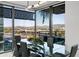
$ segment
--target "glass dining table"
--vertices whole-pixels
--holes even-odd
[[[34,43],[29,41],[25,39],[24,38],[21,42],[27,43],[27,46],[28,48],[33,50],[35,46],[35,48],[37,48],[37,51],[44,54],[44,56],[49,56],[50,55],[49,48],[47,45],[47,42],[44,42],[44,45],[38,45],[40,44],[34,45]],[[54,48],[53,46],[53,53],[57,53],[56,52],[60,53],[65,54],[65,45],[53,44]],[[40,49],[39,47],[37,47],[37,45],[43,48],[44,49]],[[20,43],[17,43],[17,45],[20,45]]]

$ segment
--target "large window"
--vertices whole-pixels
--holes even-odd
[[[38,11],[40,10],[36,11],[36,30],[37,38],[40,36],[47,36],[49,33],[49,15],[48,17],[49,14],[48,13],[44,11]]]
[[[62,14],[53,14],[52,24],[53,22],[52,27],[52,28],[54,39],[54,43],[61,44],[65,44],[65,30],[64,17],[64,13]]]
[[[32,20],[27,20],[19,19],[15,19],[14,21],[15,31],[14,29],[15,33],[15,36],[18,35],[22,36],[20,35],[25,32],[25,35],[22,35],[29,39],[34,37],[34,32],[35,34],[34,29],[34,21]]]
[[[65,31],[64,26],[65,28],[64,19],[64,13],[62,14],[53,14],[53,22],[52,20],[53,26],[53,33],[55,36],[64,37],[65,36],[64,31]]]
[[[12,29],[13,31],[12,26],[12,19],[7,18],[3,18],[4,24],[3,22],[4,26],[3,25],[4,29],[4,33],[3,37],[4,41],[4,51],[9,50],[13,49],[12,48]]]
[[[65,43],[65,25],[64,21],[66,20],[64,18],[65,14],[64,16],[65,12],[65,4],[63,3],[64,4],[60,3],[61,4],[54,7],[53,8],[52,21],[53,25],[52,23],[52,29],[53,33],[52,31],[54,38],[54,43],[58,44],[62,44],[63,46]]]
[[[11,17],[12,19],[11,15],[12,17],[12,12],[10,11],[12,11],[11,7],[3,5],[1,5],[0,8],[0,18],[1,16],[0,21],[0,53],[2,51],[3,52],[9,50],[13,49],[12,48],[12,21]]]
[[[50,50],[51,55],[52,54],[52,50],[53,46],[52,48],[53,44],[62,45],[66,44],[65,43],[65,30],[64,17],[65,9],[65,5],[64,4],[60,4],[60,5],[53,6],[48,8],[49,9],[41,10],[36,11],[36,32],[37,36],[35,37],[39,38],[37,37],[41,38],[39,37],[41,35],[42,38],[41,39],[46,43],[46,42],[48,43],[44,46],[48,46],[51,48],[47,49],[46,47],[45,51],[48,50]],[[55,46],[54,45],[54,47],[55,47]],[[59,49],[59,48],[58,47],[58,49]],[[61,51],[62,53],[62,50]],[[65,51],[64,50],[64,52],[65,52]]]

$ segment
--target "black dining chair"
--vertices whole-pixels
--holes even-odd
[[[75,45],[71,47],[71,52],[70,53],[65,55],[57,52],[54,54],[52,55],[55,57],[75,57],[78,47],[78,45]]]
[[[30,56],[30,52],[28,48],[27,47],[27,43],[21,42],[21,49],[22,57],[29,57]]]
[[[18,57],[19,57],[19,51],[17,45],[16,41],[15,43],[14,41],[14,51],[13,56]]]
[[[20,49],[20,45],[17,45],[17,43],[20,43],[21,37],[19,36],[15,36],[14,39],[14,51],[13,56],[20,57],[21,56]]]
[[[75,57],[78,47],[78,45],[76,45],[72,47],[69,57]]]
[[[14,38],[17,44],[18,43],[21,41],[21,36],[15,36]]]

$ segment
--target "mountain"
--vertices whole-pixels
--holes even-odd
[[[34,30],[35,27],[32,26],[28,27],[17,26],[16,25],[15,30]],[[65,25],[63,24],[55,24],[51,27],[54,29],[65,28]],[[38,31],[39,30],[49,30],[49,26],[43,25],[45,26],[38,26],[36,27]],[[4,29],[9,28],[7,29],[12,29],[12,27],[5,27]]]

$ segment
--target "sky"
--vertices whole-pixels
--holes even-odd
[[[34,21],[30,20],[17,19],[15,19],[15,24],[14,22],[15,26],[24,26],[25,27],[34,26]],[[53,15],[52,20],[53,18],[53,24],[64,24],[64,14],[57,14],[59,15],[54,14]],[[37,20],[37,25],[41,26],[45,25],[49,25],[49,18],[45,19],[44,25],[43,22],[42,24],[43,18],[38,14],[37,18],[38,22]],[[12,19],[6,18],[4,18],[4,27],[12,27]]]
[[[64,18],[64,14],[57,14],[59,15],[54,14],[53,17],[53,24],[64,24],[65,19]]]

